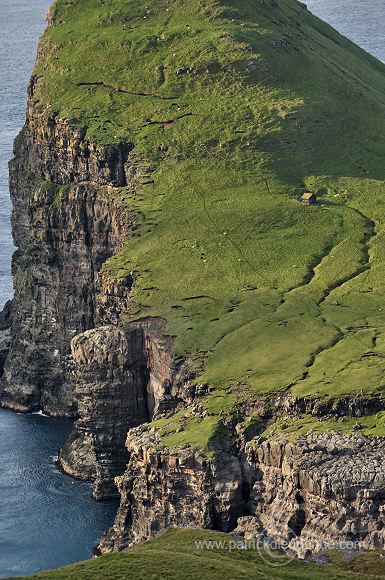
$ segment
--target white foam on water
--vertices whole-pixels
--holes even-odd
[[[37,411],[30,413],[33,415],[37,415],[45,417],[49,417],[50,416],[46,414],[41,410]]]

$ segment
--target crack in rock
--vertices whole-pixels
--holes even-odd
[[[93,86],[105,88],[116,92],[128,94],[135,96],[151,97],[156,99],[167,100],[175,100],[178,98],[171,96],[169,97],[160,95],[153,93],[138,92],[113,84],[104,83],[103,81],[95,81],[93,82],[83,82],[77,83],[77,87],[84,86]]]

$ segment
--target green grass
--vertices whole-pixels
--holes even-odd
[[[385,436],[385,412],[383,411],[371,415],[358,418],[342,417],[338,420],[327,418],[317,418],[311,415],[305,414],[297,418],[288,418],[276,417],[271,420],[260,433],[261,437],[284,437],[291,441],[295,441],[299,437],[312,433],[337,432],[341,434],[349,434],[358,424],[360,427],[359,432],[364,435],[369,436]]]
[[[79,563],[62,569],[40,573],[30,577],[34,579],[77,580],[124,580],[128,579],[163,580],[184,580],[188,578],[207,580],[221,579],[226,580],[251,579],[301,580],[330,578],[340,580],[383,578],[385,573],[385,564],[379,553],[360,553],[348,558],[341,553],[328,553],[327,563],[323,565],[295,560],[291,561],[282,555],[277,556],[268,551],[251,549],[247,550],[235,549],[238,541],[224,533],[195,530],[182,530],[170,529],[158,538],[138,545],[123,553],[106,555],[94,560]],[[207,542],[206,548],[202,549],[202,542]],[[274,566],[271,562],[280,564]]]
[[[39,78],[35,106],[54,112],[97,142],[109,145],[127,141],[134,143],[133,163],[148,169],[155,184],[142,184],[149,179],[138,178],[136,194],[121,187],[115,194],[123,196],[141,228],[105,266],[112,277],[122,277],[132,270],[136,278],[129,321],[153,314],[166,320],[166,333],[174,337],[175,358],[192,358],[200,382],[208,383],[215,397],[223,397],[222,409],[201,420],[191,417],[177,434],[175,426],[164,432],[166,444],[195,444],[211,452],[224,413],[238,412],[243,401],[269,397],[290,391],[298,397],[329,398],[361,394],[383,396],[385,351],[384,322],[385,171],[383,161],[385,133],[380,129],[385,110],[385,67],[309,13],[296,0],[280,0],[277,6],[270,2],[223,0],[79,0],[75,3],[57,0],[51,12],[53,24],[44,35],[36,71]],[[306,207],[298,201],[305,190],[317,192],[321,203],[316,207]],[[123,87],[134,95],[84,83],[97,82]],[[161,123],[184,115],[166,133]],[[236,400],[223,396],[230,389]]]

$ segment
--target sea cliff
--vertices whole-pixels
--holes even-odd
[[[384,351],[382,296],[385,176],[382,169],[384,134],[377,129],[384,112],[385,68],[314,17],[296,0],[267,0],[239,5],[229,0],[138,2],[132,7],[118,0],[67,3],[57,0],[48,15],[49,26],[40,44],[36,68],[30,84],[26,123],[15,143],[15,156],[9,167],[16,252],[13,259],[15,298],[0,315],[0,404],[21,412],[43,410],[50,415],[76,417],[73,431],[58,460],[68,474],[92,482],[95,499],[121,498],[115,526],[101,538],[100,552],[121,550],[171,526],[216,529],[250,538],[275,537],[301,558],[342,541],[363,549],[384,548],[384,465],[385,405],[383,393]],[[317,202],[314,208],[301,203],[302,195],[309,188]]]

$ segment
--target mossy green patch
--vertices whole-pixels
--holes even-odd
[[[260,437],[284,437],[291,441],[295,441],[299,437],[312,433],[337,432],[343,434],[348,434],[357,429],[362,434],[368,436],[385,436],[385,412],[381,411],[358,419],[353,417],[328,418],[322,418],[307,414],[305,414],[300,417],[287,417],[273,418],[268,424],[265,429],[260,432]]]
[[[224,416],[229,415],[235,411],[236,396],[223,393],[202,399],[200,407],[200,415],[194,408],[189,408],[183,409],[174,414],[171,418],[162,418],[152,422],[152,425],[161,436],[162,446],[177,448],[186,446],[195,448],[209,458],[214,456],[215,452],[219,450],[224,439],[231,439],[232,435],[231,431],[225,427],[223,420]]]
[[[58,184],[44,181],[40,183],[40,189],[48,195],[51,211],[59,206],[62,199],[62,195],[68,191],[70,187],[69,185]]]

